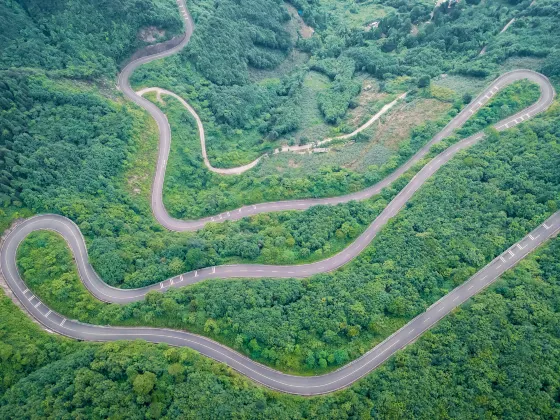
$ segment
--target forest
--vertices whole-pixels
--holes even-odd
[[[414,90],[420,85],[445,73],[489,80],[499,74],[509,59],[517,57],[533,57],[541,60],[538,69],[549,75],[559,72],[553,58],[558,56],[560,41],[555,29],[559,13],[553,0],[542,0],[529,7],[530,1],[510,2],[494,1],[441,3],[430,19],[431,3],[415,1],[368,1],[368,8],[384,7],[386,17],[379,17],[377,29],[366,31],[361,27],[348,26],[328,1],[293,0],[293,4],[308,24],[317,30],[311,38],[293,37],[289,48],[307,57],[288,65],[261,78],[251,74],[260,67],[246,58],[242,74],[236,81],[215,77],[215,73],[236,75],[238,66],[237,59],[214,60],[216,52],[231,48],[228,40],[213,36],[211,40],[207,38],[206,27],[214,24],[206,17],[211,4],[204,0],[192,4],[193,17],[198,26],[193,35],[196,54],[187,49],[180,54],[142,67],[134,75],[132,81],[136,87],[160,86],[179,94],[193,105],[211,131],[208,144],[210,157],[218,166],[229,167],[250,162],[263,152],[268,152],[280,143],[305,142],[296,134],[303,128],[301,115],[305,114],[310,103],[303,94],[305,77],[313,71],[325,75],[329,81],[327,88],[318,94],[311,106],[317,107],[324,121],[333,134],[346,129],[345,117],[354,106],[361,87],[356,77],[367,73],[381,81],[381,91],[390,91],[394,81],[400,79],[399,91]],[[278,37],[277,29],[284,16],[276,11],[269,15],[266,25]],[[218,17],[231,16],[230,20],[237,20],[239,13],[236,8],[223,8]],[[510,18],[515,16],[517,20],[507,32],[497,35]],[[280,41],[268,49],[278,55],[282,53]],[[239,41],[246,51],[253,51],[253,45],[248,41]],[[200,64],[212,61],[210,70]],[[198,48],[204,42],[212,48]],[[479,53],[486,46],[486,54]]]
[[[292,21],[283,3],[266,0],[219,1],[196,0],[188,4],[197,25],[190,46],[179,54],[144,66],[132,77],[135,86],[157,86],[175,91],[194,105],[208,130],[210,160],[225,168],[245,162],[284,143],[304,142],[297,136],[308,101],[303,92],[311,76],[319,75],[325,82],[312,104],[331,135],[352,131],[347,118],[361,92],[360,76],[375,78],[381,94],[409,93],[411,101],[424,97],[450,104],[436,119],[417,125],[384,162],[361,172],[329,162],[314,175],[271,174],[261,178],[252,172],[238,178],[218,178],[203,169],[195,127],[182,108],[169,98],[161,105],[170,118],[174,136],[164,199],[170,211],[178,217],[196,217],[263,200],[338,195],[371,185],[396,168],[436,133],[476,94],[440,88],[441,74],[484,85],[520,59],[550,77],[558,91],[560,76],[559,12],[553,0],[521,1],[473,0],[437,7],[431,19],[428,3],[403,0],[340,1],[353,10],[383,8],[377,29],[345,24],[330,0],[290,2],[316,32],[308,39],[287,29]],[[109,285],[127,288],[141,287],[191,269],[239,261],[290,264],[321,260],[348,245],[417,171],[416,167],[379,195],[367,201],[295,212],[265,214],[232,223],[212,224],[198,233],[170,233],[157,224],[150,211],[150,190],[157,150],[156,124],[113,89],[119,68],[136,49],[147,44],[137,34],[146,27],[158,27],[163,41],[182,32],[174,0],[74,1],[0,0],[0,231],[16,219],[50,211],[74,219],[85,236],[92,265]],[[70,317],[99,324],[154,325],[185,329],[209,336],[262,362],[289,372],[314,374],[334,369],[359,356],[469,276],[559,208],[560,110],[557,101],[547,113],[504,133],[488,132],[484,142],[462,153],[435,175],[357,260],[337,272],[300,280],[259,280],[211,281],[192,287],[149,296],[146,301],[124,306],[106,305],[95,300],[81,287],[64,242],[52,232],[30,236],[21,246],[17,262],[31,289],[53,308]],[[191,351],[137,342],[101,344],[77,342],[42,333],[6,296],[0,298],[0,418],[50,417],[207,418],[450,418],[468,417],[553,418],[559,414],[558,351],[558,240],[554,241],[380,368],[349,389],[326,397],[304,399],[271,393]],[[531,84],[518,83],[503,91],[460,131],[432,150],[431,157],[463,136],[482,129],[534,101],[538,93]],[[514,15],[517,21],[502,35],[497,33]],[[367,144],[372,138],[367,134],[356,143]]]
[[[64,241],[57,239],[62,250],[55,252],[54,239],[42,237],[28,239],[21,249],[20,270],[32,290],[66,316],[95,324],[152,325],[184,329],[210,336],[262,362],[289,372],[306,373],[332,369],[358,357],[411,318],[422,312],[440,297],[462,283],[559,207],[560,185],[556,169],[560,164],[560,150],[557,143],[560,109],[557,105],[546,117],[529,122],[523,128],[490,134],[488,139],[466,151],[439,171],[411,200],[358,258],[340,270],[302,280],[249,280],[207,281],[191,287],[150,294],[145,301],[125,306],[103,304],[95,300],[81,285],[75,274],[71,281],[60,279],[62,272],[43,280],[51,261],[63,261]],[[300,219],[290,237],[276,236],[275,242],[290,242],[310,251],[319,259],[330,251],[330,243],[320,236],[317,223]],[[355,235],[359,227],[344,222],[334,236]],[[203,259],[206,255],[189,251],[186,259]],[[380,194],[386,199],[393,193],[390,188]],[[322,206],[306,213],[318,215]],[[340,211],[353,205],[333,206]],[[72,260],[66,256],[66,266],[72,266]],[[47,256],[40,254],[41,250],[51,250]],[[180,264],[181,260],[171,260],[170,265]],[[327,218],[320,218],[323,227]]]
[[[139,341],[98,344],[78,342],[45,333],[38,328],[0,292],[0,374],[1,380],[0,414],[1,418],[52,417],[170,418],[274,418],[281,419],[328,418],[422,419],[488,417],[521,419],[532,418],[555,418],[560,412],[558,375],[560,355],[558,307],[560,292],[560,264],[557,257],[560,250],[560,241],[556,239],[523,261],[488,290],[478,295],[378,369],[348,389],[322,397],[304,398],[271,392],[252,383],[225,367],[188,350],[148,344]]]

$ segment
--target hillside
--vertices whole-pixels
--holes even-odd
[[[296,199],[335,197],[367,189],[394,173],[462,111],[501,74],[523,67],[543,73],[557,92],[560,87],[560,15],[555,1],[472,0],[434,5],[427,1],[397,0],[295,0],[289,4],[268,0],[194,0],[188,4],[195,32],[184,50],[141,66],[130,76],[133,89],[157,87],[176,93],[195,109],[205,130],[208,158],[218,169],[241,166],[265,154],[256,167],[235,177],[213,173],[204,165],[197,123],[185,107],[170,95],[146,94],[145,98],[163,112],[171,133],[170,155],[164,161],[161,200],[168,215],[180,219],[212,218],[212,222],[194,231],[172,231],[159,224],[152,194],[163,133],[150,114],[127,99],[118,76],[125,62],[139,48],[183,34],[184,25],[174,0],[76,1],[0,0],[0,231],[32,215],[51,213],[67,217],[83,233],[91,266],[108,285],[127,290],[167,283],[190,272],[234,264],[296,265],[323,261],[352,245],[424,168],[466,137],[482,131],[484,139],[457,154],[427,180],[354,259],[337,270],[302,278],[232,278],[208,280],[191,286],[152,292],[137,302],[122,304],[100,302],[81,283],[65,241],[55,232],[34,232],[23,240],[17,252],[17,269],[36,300],[66,318],[96,325],[167,327],[208,337],[280,372],[309,376],[333,372],[361,356],[458,287],[560,209],[560,105],[552,97],[546,108],[502,130],[489,127],[537,103],[542,91],[527,79],[506,85],[479,107],[463,126],[438,143],[392,183],[370,198],[298,211],[259,212],[255,204]],[[560,416],[558,352],[558,239],[551,239],[488,289],[478,294],[350,388],[321,397],[305,398],[274,392],[191,350],[136,340],[100,344],[67,339],[42,331],[3,294],[0,300],[0,418],[463,418],[467,417],[550,418]],[[273,153],[284,145],[302,145],[350,133],[406,91],[407,95],[368,128],[349,139],[336,140],[317,153]],[[236,220],[229,213],[253,208],[257,214]]]

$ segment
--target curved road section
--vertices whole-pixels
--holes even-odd
[[[247,206],[217,215],[196,220],[182,220],[171,217],[163,204],[163,188],[171,141],[171,130],[166,116],[157,106],[133,90],[129,81],[131,75],[140,65],[177,53],[187,45],[194,30],[194,25],[183,0],[176,0],[185,25],[185,37],[179,44],[163,52],[133,60],[121,72],[118,79],[118,87],[126,97],[147,111],[156,121],[159,131],[159,151],[151,198],[152,212],[159,223],[169,230],[178,231],[194,231],[202,228],[208,223],[229,220],[236,220],[259,213],[290,210],[303,210],[316,205],[338,204],[354,200],[364,200],[378,193],[403,174],[426,155],[431,147],[450,135],[455,129],[459,128],[481,107],[502,88],[518,80],[527,79],[539,85],[541,89],[541,96],[537,102],[528,108],[500,122],[493,127],[500,131],[512,127],[530,118],[548,108],[554,99],[555,92],[547,78],[541,74],[528,70],[517,70],[506,73],[497,79],[468,106],[464,109],[440,132],[403,165],[382,181],[361,191],[343,196],[318,199],[307,199],[264,203]],[[481,139],[483,135],[480,133],[460,143],[466,147]],[[203,132],[202,123],[197,121],[199,132]]]
[[[428,154],[431,147],[450,135],[464,124],[477,110],[483,106],[501,89],[517,81],[526,79],[539,85],[542,94],[536,103],[512,116],[501,121],[493,126],[497,131],[503,131],[531,118],[549,107],[555,96],[554,90],[548,79],[542,74],[529,70],[516,70],[504,74],[498,78],[456,116],[434,137],[404,164],[380,182],[358,192],[336,197],[282,201],[250,205],[216,215],[195,220],[182,220],[171,217],[165,208],[162,196],[165,173],[170,146],[170,130],[165,115],[157,106],[138,95],[131,88],[129,93],[151,105],[146,108],[158,123],[160,130],[159,155],[152,192],[152,211],[158,222],[168,229],[175,231],[193,231],[201,229],[208,223],[239,219],[260,213],[291,210],[303,210],[316,205],[330,205],[348,202],[354,200],[365,200],[378,193],[397,179]],[[414,185],[419,186],[458,151],[470,146],[483,138],[485,134],[481,132],[462,140],[434,159],[427,171],[425,167],[414,180]],[[199,122],[199,130],[203,127]]]
[[[275,390],[302,395],[316,395],[332,392],[348,386],[374,369],[396,352],[410,343],[458,306],[483,289],[541,244],[560,231],[560,212],[557,212],[537,228],[494,260],[463,284],[452,291],[381,343],[351,363],[334,372],[318,376],[293,376],[266,367],[210,339],[182,331],[154,328],[101,327],[70,320],[51,310],[28,289],[18,273],[16,262],[16,252],[19,244],[29,233],[39,229],[50,229],[59,232],[67,241],[75,257],[81,279],[96,296],[103,296],[104,300],[121,303],[143,297],[148,290],[159,290],[160,286],[128,291],[111,288],[100,280],[88,263],[85,245],[78,229],[70,220],[60,216],[44,215],[29,219],[15,228],[7,238],[0,254],[0,266],[9,286],[31,315],[51,331],[77,339],[92,341],[107,341],[141,339],[151,342],[190,347],[204,355],[223,363],[255,381]],[[259,277],[267,276],[280,277],[268,266],[224,266],[202,270],[198,277]],[[168,280],[170,287],[177,287],[197,281],[196,272]],[[298,266],[289,268],[299,274]]]
[[[69,219],[55,215],[41,215],[26,220],[14,228],[7,236],[0,251],[0,267],[9,286],[31,315],[50,330],[76,339],[102,341],[137,339],[179,346],[187,346],[211,358],[224,363],[257,382],[280,391],[303,395],[315,395],[331,392],[348,386],[375,368],[397,351],[408,344],[459,305],[484,288],[541,244],[560,231],[560,211],[554,214],[536,229],[495,259],[466,282],[448,294],[381,343],[353,362],[334,372],[325,375],[305,377],[288,375],[259,364],[228,348],[207,338],[181,331],[155,328],[128,328],[95,326],[67,319],[47,307],[26,287],[17,270],[16,257],[18,246],[27,235],[34,231],[44,229],[56,231],[64,237],[73,252],[81,280],[94,296],[106,302],[125,303],[140,300],[150,291],[161,291],[194,283],[211,278],[246,278],[251,277],[300,278],[336,269],[356,257],[373,239],[390,218],[394,217],[424,182],[457,153],[481,140],[485,134],[478,133],[451,146],[424,166],[363,233],[350,245],[338,254],[319,262],[295,266],[235,265],[212,267],[183,274],[145,288],[130,290],[111,288],[97,275],[89,263],[84,240],[77,226]],[[538,73],[522,70],[507,73],[499,78],[406,163],[383,181],[363,191],[340,197],[260,204],[219,215],[219,219],[209,218],[196,221],[181,221],[170,218],[162,204],[161,195],[165,165],[169,151],[170,132],[165,116],[155,105],[135,94],[128,83],[128,77],[138,65],[177,51],[188,42],[192,29],[189,17],[183,2],[179,0],[181,12],[188,23],[186,37],[179,45],[163,53],[133,61],[121,73],[119,83],[124,93],[153,115],[160,128],[160,151],[153,191],[154,213],[166,227],[176,230],[192,230],[200,228],[210,221],[231,220],[262,212],[307,208],[317,204],[333,204],[368,198],[392,182],[428,153],[429,148],[459,127],[501,88],[517,80],[528,79],[541,85],[541,96],[536,103],[519,113],[494,125],[497,130],[504,130],[530,118],[547,108],[554,98],[554,90],[546,78]]]

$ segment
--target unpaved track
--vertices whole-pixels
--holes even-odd
[[[336,371],[324,375],[307,377],[288,375],[255,362],[234,351],[207,338],[185,332],[158,328],[101,327],[70,320],[51,310],[28,289],[18,273],[16,261],[17,248],[23,239],[32,232],[39,230],[50,230],[61,233],[74,255],[81,280],[91,293],[101,300],[120,304],[140,300],[150,291],[180,287],[211,278],[302,278],[318,273],[332,271],[356,257],[373,239],[390,218],[394,217],[424,182],[457,153],[481,140],[484,133],[478,133],[453,145],[426,164],[361,235],[343,251],[332,257],[316,263],[293,266],[274,266],[245,264],[211,267],[177,276],[152,286],[133,290],[116,289],[103,282],[88,262],[87,250],[79,228],[69,219],[56,215],[39,215],[23,221],[8,234],[0,251],[0,267],[8,285],[30,314],[51,331],[77,339],[96,341],[110,341],[128,339],[143,339],[147,341],[189,347],[211,358],[224,363],[255,381],[278,391],[302,395],[317,395],[331,392],[348,386],[377,367],[397,351],[413,341],[455,308],[483,289],[540,245],[560,231],[560,211],[554,214],[542,224],[487,265],[462,285],[452,291],[385,340],[358,359]],[[402,167],[383,181],[365,190],[345,196],[316,200],[300,200],[262,204],[243,208],[220,216],[218,220],[233,220],[260,212],[307,208],[317,204],[335,204],[370,197],[392,182],[428,153],[429,148],[459,127],[499,89],[517,80],[528,79],[540,85],[542,95],[537,102],[523,111],[496,124],[496,130],[504,130],[530,118],[546,109],[553,101],[554,91],[547,79],[540,74],[525,70],[518,70],[501,76]],[[153,191],[154,214],[166,227],[176,230],[193,230],[202,227],[210,218],[194,221],[182,221],[170,218],[161,202],[161,190],[169,148],[170,135],[166,117],[155,105],[135,94],[128,84],[128,77],[139,64],[153,60],[153,55],[133,62],[121,72],[119,83],[124,93],[150,113],[156,120],[160,129],[160,151]],[[183,47],[179,46],[154,57],[169,55]],[[186,43],[193,31],[188,19]],[[179,0],[180,9],[187,20],[188,15],[181,0]]]
[[[176,99],[186,108],[196,121],[204,164],[208,170],[223,175],[239,175],[255,167],[266,154],[245,165],[226,169],[213,167],[208,158],[207,153],[204,127],[200,118],[192,106],[185,100],[174,92],[164,89],[156,87],[147,87],[136,92],[139,96],[143,96],[147,93],[155,92],[159,101],[162,95],[169,95]],[[324,139],[314,144],[309,144],[301,146],[286,146],[278,150],[274,153],[311,150],[316,146],[324,145],[335,140],[342,140],[351,138],[369,127],[383,115],[387,112],[400,100],[405,98],[407,94],[403,93],[396,99],[382,107],[382,109],[374,115],[365,123],[351,133]]]

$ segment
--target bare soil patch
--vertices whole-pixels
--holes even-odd
[[[145,28],[141,29],[138,35],[141,40],[148,43],[153,43],[157,41],[165,36],[165,30],[160,29],[154,26],[150,26]]]

